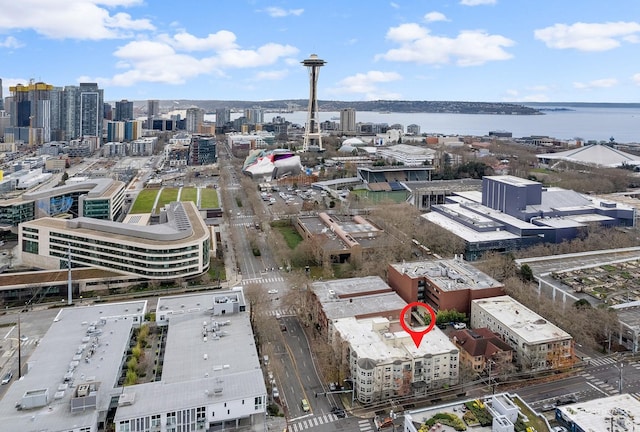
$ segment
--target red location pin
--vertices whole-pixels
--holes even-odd
[[[416,346],[418,348],[424,336],[433,329],[436,323],[436,314],[432,307],[425,303],[419,302],[413,302],[406,305],[401,312],[400,317],[400,323],[403,329],[410,335]],[[430,315],[431,319],[429,324],[425,330],[419,331],[414,330],[406,324],[405,317],[406,313],[415,307],[421,307],[427,309]]]

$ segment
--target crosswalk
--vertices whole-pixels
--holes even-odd
[[[639,401],[640,401],[640,393],[631,393],[630,395]]]
[[[266,312],[267,315],[272,316],[278,317],[289,316],[293,316],[296,314],[292,311],[287,309],[288,310],[271,310]]]
[[[373,425],[371,421],[372,420],[362,420],[358,421],[359,430],[362,432],[373,432]]]
[[[257,278],[243,279],[242,281],[243,285],[245,284],[249,284],[253,283],[258,284],[271,283],[275,283],[284,282],[284,278],[280,276],[275,276],[273,277],[263,277]]]
[[[38,340],[34,338],[30,338],[30,339],[21,342],[21,346],[28,346],[37,344]]]
[[[335,421],[339,418],[337,416],[331,413],[329,413],[319,416],[315,416],[298,421],[294,423],[289,424],[287,428],[288,432],[300,432],[306,429],[324,424],[327,424]]]
[[[618,394],[619,390],[617,380],[610,382],[595,376],[587,369],[579,374],[580,376],[584,377],[586,381],[600,390],[610,395]],[[589,364],[592,366],[610,366],[618,368],[619,359],[607,357],[598,358],[589,360]],[[626,367],[632,367],[640,371],[640,362],[631,362],[626,365]]]
[[[589,365],[598,366],[602,366],[606,365],[615,364],[619,362],[619,361],[614,358],[608,357],[603,357],[599,358],[591,359],[589,361]]]

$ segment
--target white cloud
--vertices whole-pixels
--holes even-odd
[[[392,8],[399,9],[400,7],[400,5],[394,2],[391,2],[390,5]]]
[[[407,62],[412,62],[420,64],[448,64],[453,62],[460,66],[471,66],[480,65],[490,61],[504,60],[512,58],[511,54],[503,49],[514,45],[513,41],[501,35],[491,35],[479,30],[469,31],[463,31],[454,38],[431,35],[428,29],[414,23],[408,23],[389,29],[386,36],[388,40],[400,44],[399,48],[392,49],[383,54],[376,55],[376,59],[383,59],[388,61]]]
[[[194,77],[205,74],[213,74],[220,77],[227,76],[227,70],[237,68],[258,68],[275,64],[280,61],[290,62],[292,57],[298,54],[298,49],[292,46],[268,43],[254,49],[242,49],[236,42],[236,35],[228,31],[220,31],[202,38],[182,31],[172,36],[165,34],[161,35],[155,40],[141,40],[131,41],[118,48],[113,54],[117,59],[116,67],[123,71],[110,78],[100,77],[90,79],[104,85],[131,86],[141,82],[150,82],[172,84],[182,84]],[[269,71],[256,74],[261,79],[278,79],[278,74],[283,75],[283,71]],[[194,53],[201,52],[200,56]]]
[[[445,16],[442,12],[433,11],[426,14],[425,13],[424,20],[427,22],[448,21],[450,20]]]
[[[11,36],[7,36],[4,40],[0,40],[0,47],[13,49],[22,47],[24,44],[17,40],[15,37]]]
[[[539,40],[543,41],[549,48],[562,49],[568,49],[570,48],[582,51],[604,51],[616,48],[621,45],[621,39],[629,42],[636,43],[638,39],[637,33],[640,33],[640,24],[636,22],[618,22],[596,23],[585,23],[580,22],[569,25],[565,24],[556,24],[545,28],[534,30],[534,37]]]
[[[640,85],[640,73],[637,73],[632,76],[632,78],[633,82],[637,85]]]
[[[492,5],[497,3],[497,0],[461,0],[459,4],[469,6],[488,5]]]
[[[613,78],[607,78],[603,79],[599,79],[590,81],[586,83],[578,82],[573,82],[573,87],[577,89],[584,89],[589,90],[599,88],[609,88],[614,86],[618,84],[617,79]]]
[[[286,10],[282,8],[278,7],[269,7],[265,9],[266,13],[272,17],[276,18],[285,17],[290,15],[299,16],[304,12],[304,9],[292,9]]]
[[[191,52],[192,51],[220,50],[237,48],[235,34],[229,31],[221,30],[214,34],[210,34],[204,38],[199,38],[184,31],[179,32],[172,37],[165,35],[159,36],[159,39],[177,49]]]
[[[391,99],[400,99],[401,94],[387,91],[378,87],[378,84],[401,80],[402,76],[395,72],[370,71],[366,73],[359,73],[345,78],[339,82],[337,87],[328,90],[330,93],[339,95],[350,94],[361,94],[366,100]]]
[[[67,0],[60,2],[53,2],[49,0],[23,0],[19,1],[4,1],[0,18],[0,30],[25,30],[29,29],[47,37],[55,39],[84,39],[95,40],[131,37],[135,31],[154,30],[154,25],[147,19],[134,19],[130,14],[122,12],[112,13],[105,6],[110,8],[134,6],[141,3],[139,0]]]

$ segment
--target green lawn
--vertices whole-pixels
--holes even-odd
[[[136,200],[133,205],[130,211],[131,214],[148,213],[152,212],[152,207],[156,197],[159,191],[158,189],[142,189],[138,194]]]
[[[271,223],[272,227],[280,232],[283,236],[289,248],[293,250],[297,247],[297,245],[303,241],[303,239],[295,229],[289,223],[285,224],[281,223]]]
[[[197,204],[197,188],[182,188],[180,195],[180,201],[191,201]]]
[[[178,192],[178,188],[166,188],[162,190],[162,193],[158,202],[156,210],[163,208],[167,204],[171,202],[177,201]]]
[[[219,208],[218,195],[216,189],[206,188],[202,188],[200,194],[201,192],[201,196],[200,209],[206,209]]]

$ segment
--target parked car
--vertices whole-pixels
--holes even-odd
[[[13,376],[13,372],[12,371],[8,371],[3,377],[1,381],[1,383],[2,385],[7,384],[10,382]]]
[[[269,295],[270,294],[277,294],[278,292],[278,290],[276,289],[271,289],[267,291]]]
[[[272,395],[273,399],[278,399],[279,397],[279,392],[278,388],[274,386],[272,389]]]
[[[459,329],[464,329],[466,328],[466,324],[464,323],[458,322],[453,324],[454,329],[461,330]]]

